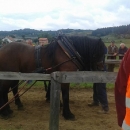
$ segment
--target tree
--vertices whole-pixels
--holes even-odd
[[[22,35],[22,38],[25,39],[25,35]]]

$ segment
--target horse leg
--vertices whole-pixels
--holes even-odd
[[[4,105],[4,100],[3,93],[2,86],[0,86],[0,115],[1,115],[3,110],[2,106]]]
[[[10,117],[10,116],[13,112],[13,110],[11,110],[9,105],[8,103],[5,107],[5,108],[7,112],[9,117]],[[5,92],[3,96],[4,98],[4,103],[5,105],[8,101],[8,92],[9,91]]]
[[[51,81],[49,81],[46,94],[46,101],[49,102],[50,102],[50,93]]]
[[[8,90],[10,89],[7,86],[0,86],[0,114],[3,119],[8,119],[13,112],[10,108],[9,104],[5,105],[8,102]],[[5,106],[4,105],[5,105]],[[3,106],[4,106],[4,107]],[[3,107],[3,108],[2,107]]]
[[[74,114],[71,113],[69,106],[69,84],[62,84],[61,88],[62,92],[63,106],[63,115],[65,119],[70,120],[74,120],[75,118]]]
[[[15,104],[17,105],[18,109],[19,110],[23,110],[23,103],[22,105],[21,101],[19,97],[18,90],[18,82],[20,81],[14,81],[14,82],[11,86],[12,91],[14,96],[15,96]]]
[[[48,86],[46,82],[46,80],[42,81],[44,82],[45,91],[47,92]]]

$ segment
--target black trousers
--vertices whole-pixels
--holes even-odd
[[[107,92],[106,91],[106,83],[94,83],[93,86],[93,101],[96,103],[100,103],[104,109],[105,106],[106,107],[108,107]]]

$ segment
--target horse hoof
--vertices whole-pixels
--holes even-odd
[[[23,111],[24,109],[24,107],[18,107],[19,112],[20,111]]]
[[[66,120],[68,120],[75,121],[75,117],[71,112],[71,114],[66,116],[65,114],[65,116],[63,115]]]
[[[1,119],[7,120],[8,119],[14,117],[13,111],[11,109],[10,113],[8,110],[8,114],[1,113],[0,115]]]
[[[13,114],[13,110],[9,109],[8,112],[9,116],[11,114]]]
[[[6,116],[2,114],[0,114],[0,118],[6,120],[10,117],[8,116]]]

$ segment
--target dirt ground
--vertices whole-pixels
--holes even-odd
[[[88,107],[86,104],[92,100],[92,89],[85,89],[73,88],[75,89],[70,89],[70,108],[73,113],[76,117],[76,121],[70,121],[66,120],[63,118],[61,113],[60,112],[59,130],[120,130],[120,129],[117,124],[117,120],[115,107],[114,96],[114,90],[112,89],[107,90],[108,92],[108,98],[110,110],[109,114],[100,114],[96,113],[102,108],[100,106],[96,107]],[[21,97],[25,109],[22,111],[18,111],[16,106],[12,103],[10,104],[11,108],[14,112],[14,117],[11,118],[7,120],[0,119],[0,130],[49,130],[49,112],[50,108],[49,106],[50,104],[45,101],[45,93],[44,89],[34,88],[30,90]],[[13,94],[8,95],[11,97],[12,95]]]

